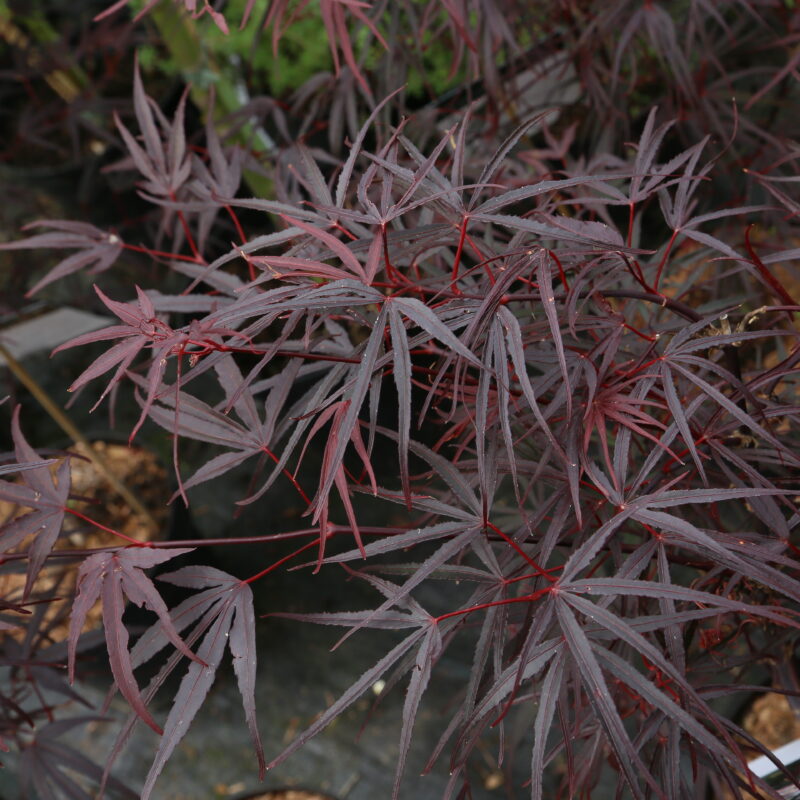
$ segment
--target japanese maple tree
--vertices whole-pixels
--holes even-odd
[[[593,796],[610,774],[621,798],[781,796],[746,766],[755,753],[770,753],[721,708],[717,699],[772,688],[797,698],[800,682],[793,658],[800,630],[798,371],[797,120],[798,9],[789,0],[560,2],[320,0],[317,12],[330,45],[332,72],[283,102],[280,145],[266,153],[206,107],[207,123],[190,129],[185,91],[169,113],[147,93],[138,63],[132,73],[133,115],[114,120],[124,158],[114,169],[133,171],[153,243],[82,221],[47,220],[48,231],[0,245],[3,250],[54,248],[53,268],[30,279],[31,295],[91,272],[96,300],[117,318],[113,325],[64,343],[52,355],[102,343],[70,388],[110,404],[122,393],[139,404],[131,439],[151,422],[171,436],[177,502],[191,505],[198,487],[244,471],[250,478],[239,509],[292,491],[305,510],[292,531],[185,542],[120,540],[117,546],[69,552],[77,577],[67,645],[49,655],[37,608],[53,600],[36,579],[58,551],[63,518],[72,513],[68,457],[40,458],[23,434],[32,410],[13,411],[14,452],[1,468],[0,498],[23,509],[0,528],[6,568],[27,571],[23,589],[1,600],[0,624],[25,630],[26,652],[6,655],[0,734],[37,775],[32,786],[41,797],[93,797],[73,772],[112,795],[131,793],[109,775],[134,726],[143,721],[162,737],[138,796],[151,798],[159,774],[198,714],[229,649],[259,773],[283,761],[380,681],[405,688],[393,798],[403,797],[403,771],[432,676],[455,641],[470,643],[468,678],[450,683],[449,712],[426,770],[447,763],[447,797],[470,798],[476,762],[488,742],[530,762],[530,781],[521,786],[509,767],[509,797]],[[256,625],[253,597],[275,572],[290,566],[359,578],[375,592],[374,608],[272,613],[305,624],[397,631],[397,643],[281,752],[264,754],[258,728],[270,725],[268,708],[256,715]],[[98,643],[83,621],[100,600],[109,679],[130,707],[106,766],[89,764],[57,737],[96,716],[71,716],[45,701],[33,663],[69,668],[47,678],[66,697],[80,688],[80,650]],[[199,563],[210,544],[252,549],[252,572],[234,575],[200,563],[150,577],[146,571],[189,551]],[[426,38],[441,37],[455,87],[443,96],[409,99],[407,79],[431,85]],[[200,23],[255,25],[257,2],[240,9],[185,0],[177,4]],[[280,1],[260,9],[271,47],[315,5]],[[105,288],[104,280],[123,255],[149,267],[123,297]],[[127,600],[155,614],[134,642],[123,614]],[[173,673],[180,678],[164,721],[151,706]],[[270,561],[260,543],[293,542],[291,553]],[[547,81],[570,88],[564,103],[535,89]],[[207,454],[190,468],[181,453],[191,440]],[[363,521],[365,506],[385,508],[383,528]],[[186,591],[171,609],[161,595],[163,582]],[[503,734],[513,718],[529,719],[523,738]],[[152,678],[144,689],[135,673],[147,664]],[[324,147],[331,130],[343,132],[330,153]],[[126,14],[122,0],[100,15]],[[253,197],[264,175],[272,191]]]

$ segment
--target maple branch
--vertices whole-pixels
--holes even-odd
[[[76,517],[89,523],[99,529],[114,535],[126,541],[130,544],[137,546],[149,546],[148,542],[144,542],[135,539],[100,523],[75,509],[65,505],[64,511]]]
[[[289,554],[278,560],[266,568],[243,581],[243,583],[248,584],[252,583],[273,571],[285,563],[306,551],[318,545],[320,541],[320,536],[316,539],[307,543]]]
[[[457,294],[461,294],[457,286],[460,262],[466,236],[467,228],[468,216],[464,215],[459,231],[459,238],[456,253],[454,259],[452,270],[450,287],[453,292]]]
[[[182,539],[155,541],[145,543],[134,541],[135,546],[153,549],[176,547],[199,547],[210,546],[247,545],[287,540],[312,535],[318,538],[320,529],[316,527],[280,533],[246,537]],[[94,548],[53,550],[46,558],[75,558],[82,559],[95,554],[120,550],[115,546],[105,546]],[[358,527],[362,534],[372,536],[388,536],[405,534],[413,528],[385,527]],[[0,565],[12,561],[29,559],[29,554],[25,552],[0,554]],[[352,533],[353,529],[345,525],[330,525],[331,533],[347,532]]]
[[[663,271],[675,241],[680,233],[680,229],[674,229],[661,260],[658,266],[656,276],[654,282],[654,286],[657,291]]]
[[[702,320],[703,316],[686,304],[668,297],[659,294],[648,292],[643,292],[632,290],[603,290],[603,295],[607,297],[618,298],[626,298],[639,300],[650,303],[656,304],[668,309],[690,321],[695,322]]]
[[[194,264],[198,263],[194,257],[152,249],[142,246],[126,243],[122,244],[123,249],[135,252],[143,253],[153,258],[167,258],[172,260],[188,262]]]
[[[178,208],[177,215],[179,220],[189,247],[194,257],[195,262],[199,264],[207,264],[206,260],[200,253],[198,249],[192,233],[183,211]],[[174,203],[178,203],[174,192],[170,192],[170,198]]]
[[[524,602],[533,602],[543,596],[551,592],[553,584],[552,584],[535,592],[518,597],[478,604],[474,606],[446,613],[434,618],[434,622],[438,623],[446,619],[497,606],[506,605]]]

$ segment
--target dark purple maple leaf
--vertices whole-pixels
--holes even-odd
[[[359,548],[363,555],[364,549],[351,500],[344,467],[340,458],[335,458],[343,437],[351,442],[359,456],[371,483],[373,494],[377,493],[375,478],[370,460],[357,422],[348,431],[342,424],[350,408],[350,400],[343,400],[330,406],[321,413],[311,428],[306,441],[306,445],[327,421],[331,423],[324,451],[320,485],[324,486],[330,482],[335,484],[351,526]],[[324,555],[325,543],[330,533],[329,518],[329,495],[320,492],[313,507],[313,522],[320,525],[320,540],[318,568],[321,566]],[[302,460],[305,447],[299,458]]]
[[[244,150],[236,146],[224,149],[214,123],[214,95],[212,90],[208,111],[206,113],[206,148],[208,157],[207,162],[192,153],[192,179],[187,187],[200,201],[197,229],[197,248],[202,252],[209,232],[212,228],[218,213],[228,198],[233,198],[238,190],[242,176],[242,165],[246,155]],[[192,208],[196,207],[193,201]]]
[[[52,461],[42,461],[24,438],[19,425],[20,407],[16,407],[12,420],[12,432],[17,460],[22,466],[27,465],[22,474],[22,484],[0,480],[0,499],[29,508],[30,512],[17,517],[0,527],[0,546],[5,553],[19,546],[29,535],[36,534],[28,550],[28,565],[26,581],[23,593],[23,602],[29,596],[37,576],[60,534],[70,485],[69,459],[65,459],[57,469],[55,481],[48,467]],[[37,462],[41,466],[31,466]]]
[[[19,771],[24,789],[34,789],[39,800],[59,800],[67,796],[73,800],[90,800],[98,795],[91,793],[76,780],[77,776],[99,784],[104,771],[79,751],[59,740],[64,735],[74,731],[79,726],[105,720],[101,716],[80,716],[52,722],[37,730],[35,738],[21,751]],[[105,782],[111,796],[133,800],[137,795],[118,780],[111,778]]]
[[[296,362],[274,379],[274,384],[265,402],[263,415],[258,411],[254,397],[244,383],[241,372],[229,354],[223,355],[213,364],[228,393],[228,403],[232,405],[242,422],[238,422],[229,414],[220,411],[184,392],[176,392],[175,396],[161,396],[149,411],[151,421],[180,436],[229,448],[201,466],[192,476],[185,480],[180,478],[177,461],[175,466],[180,485],[173,498],[183,491],[220,475],[254,456],[261,456],[261,461],[252,470],[252,487],[263,468],[263,462],[268,456],[277,461],[277,456],[272,452],[273,438],[279,438],[275,428],[300,364]],[[308,503],[308,499],[292,474],[284,468],[284,473]]]
[[[116,234],[103,231],[88,223],[63,220],[41,220],[24,226],[23,230],[41,227],[50,227],[50,232],[33,235],[21,240],[0,244],[0,250],[40,249],[45,248],[77,250],[78,251],[61,260],[27,292],[26,296],[30,296],[54,281],[88,267],[91,274],[98,274],[105,271],[114,264],[122,251],[124,243]]]
[[[191,176],[191,162],[187,153],[184,128],[185,92],[180,101],[171,124],[166,119],[154,101],[145,94],[137,62],[134,72],[134,109],[141,132],[143,148],[115,114],[115,122],[136,167],[146,180],[141,186],[142,195],[155,203],[161,199],[174,201],[176,193]]]
[[[145,348],[152,349],[153,355],[147,374],[148,393],[141,416],[131,433],[130,439],[134,438],[143,421],[161,383],[169,355],[182,352],[191,335],[184,331],[175,331],[157,315],[151,299],[137,286],[138,305],[111,300],[95,285],[95,291],[106,306],[121,320],[122,324],[87,333],[72,339],[54,349],[52,355],[65,349],[90,343],[117,339],[121,340],[97,358],[70,386],[69,391],[75,391],[94,379],[115,368],[114,374],[92,409],[93,411],[112,389],[119,383],[138,354]]]
[[[616,485],[619,481],[609,452],[607,427],[623,426],[648,439],[678,461],[678,457],[643,426],[648,425],[661,430],[665,429],[665,425],[643,410],[646,405],[665,409],[664,403],[635,397],[622,390],[633,381],[612,381],[596,389],[587,405],[584,417],[584,430],[583,449],[584,457],[587,452],[592,435],[597,432],[609,474]]]
[[[254,690],[256,665],[254,621],[252,617],[252,596],[247,584],[214,568],[198,566],[183,569],[159,579],[207,587],[191,596],[169,611],[175,627],[180,633],[194,626],[185,636],[187,642],[193,644],[205,634],[220,615],[226,614],[228,605],[232,603],[241,613],[239,621],[243,627],[234,635],[233,628],[223,630],[226,639],[232,639],[231,650],[248,721],[261,767],[263,755],[255,718]],[[170,749],[160,753],[153,765],[149,779],[150,791],[166,761],[188,728],[212,683],[223,652],[212,649],[217,637],[206,636],[202,644],[208,666],[199,677],[196,670],[192,670],[185,676],[186,692],[181,699],[191,698],[191,704],[175,713],[165,727],[163,747]],[[167,646],[169,640],[158,623],[144,632],[131,650],[131,662],[135,668],[147,662]],[[109,775],[113,763],[129,739],[140,717],[132,711],[117,736],[106,764],[104,779]],[[180,653],[174,651],[151,681],[144,693],[145,702],[150,702],[180,661]],[[203,676],[212,680],[203,681]]]
[[[102,600],[104,629],[111,671],[120,691],[136,713],[154,730],[160,734],[161,730],[148,711],[141,697],[133,672],[133,666],[128,648],[128,632],[122,620],[125,604],[125,596],[136,605],[147,607],[158,615],[160,625],[168,639],[183,655],[205,666],[204,662],[189,649],[176,630],[165,604],[153,583],[142,571],[180,555],[190,552],[192,548],[158,549],[143,547],[97,553],[88,557],[80,567],[77,579],[77,591],[72,609],[68,642],[68,663],[70,682],[74,681],[76,648],[87,614],[98,599]]]
[[[116,367],[116,371],[93,408],[97,406],[121,379],[139,352],[146,347],[154,349],[154,359],[148,378],[152,392],[157,387],[164,367],[162,360],[179,341],[178,335],[164,322],[158,318],[150,298],[137,285],[138,306],[128,303],[122,303],[109,299],[96,284],[94,289],[103,303],[121,320],[122,324],[83,334],[60,345],[52,351],[52,355],[69,348],[99,341],[121,340],[95,360],[69,387],[69,391],[75,391],[94,379]]]
[[[55,348],[52,354],[68,348],[100,341],[117,339],[121,340],[96,359],[70,386],[69,391],[74,391],[116,367],[114,374],[92,409],[96,407],[123,377],[138,354],[146,348],[152,352],[151,362],[144,380],[147,393],[142,403],[142,412],[130,435],[130,439],[134,438],[154,402],[170,356],[189,356],[190,365],[194,365],[199,358],[215,349],[216,343],[210,338],[223,334],[237,334],[229,329],[215,326],[213,317],[191,323],[185,328],[174,330],[157,315],[153,302],[137,285],[138,304],[122,303],[109,299],[96,285],[95,290],[102,301],[124,324],[113,326],[81,335]]]
[[[420,604],[407,594],[403,595],[394,583],[363,573],[353,573],[367,581],[387,597],[387,601],[376,611],[309,614],[279,613],[274,616],[319,624],[339,626],[355,629],[362,627],[391,630],[411,629],[410,633],[386,655],[370,668],[306,729],[301,733],[276,757],[270,762],[270,768],[280,763],[323,729],[352,704],[387,671],[395,667],[390,683],[395,683],[406,673],[411,673],[403,709],[403,722],[400,737],[400,753],[398,757],[391,800],[397,800],[411,742],[414,724],[434,666],[443,651],[443,637],[452,623],[440,627],[435,619]]]
[[[142,791],[141,800],[149,798],[159,774],[191,724],[213,683],[227,644],[230,650],[248,725],[258,760],[260,779],[265,773],[265,758],[256,719],[255,698],[256,664],[255,621],[252,593],[249,584],[217,569],[203,566],[189,566],[158,578],[175,585],[200,590],[170,610],[171,630],[182,632],[195,625],[186,638],[193,642],[203,636],[195,658],[183,678],[166,721],[159,747]],[[157,622],[140,637],[130,654],[131,663],[136,667],[150,660],[171,641],[168,630]],[[150,700],[177,663],[174,655],[152,681],[145,694],[146,700]],[[137,718],[133,714],[122,730],[112,751],[112,761],[130,735]]]
[[[38,460],[34,462],[26,463],[16,463],[5,465],[0,465],[0,475],[26,471],[48,466],[55,463],[55,459],[49,459],[45,460]]]

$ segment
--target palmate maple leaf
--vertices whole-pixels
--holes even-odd
[[[0,250],[14,250],[51,248],[59,250],[72,250],[76,251],[60,261],[25,294],[30,297],[51,283],[87,267],[90,274],[98,274],[110,268],[116,261],[123,249],[124,243],[116,234],[103,231],[88,223],[65,220],[40,220],[24,226],[23,230],[46,227],[52,229],[45,233],[36,234],[24,239],[0,244]]]
[[[0,465],[0,475],[21,472],[48,466],[55,463],[55,459],[38,459],[37,461],[25,463],[16,463],[4,465]]]
[[[79,569],[77,581],[77,591],[72,608],[68,642],[68,664],[70,683],[74,681],[76,653],[80,635],[88,613],[98,599],[102,600],[103,625],[111,670],[120,691],[135,712],[156,732],[162,732],[143,702],[133,672],[133,666],[128,648],[129,635],[122,619],[125,606],[125,596],[138,606],[145,606],[158,615],[160,628],[180,653],[205,667],[203,660],[193,653],[181,638],[171,619],[166,605],[152,582],[142,571],[190,551],[194,548],[179,548],[159,549],[144,547],[133,547],[119,550],[96,553],[85,560]]]
[[[309,614],[278,613],[273,616],[325,625],[342,626],[352,630],[364,626],[376,629],[410,631],[393,649],[368,670],[270,762],[270,768],[276,766],[321,731],[357,700],[385,674],[394,667],[388,683],[393,684],[406,674],[410,674],[403,710],[403,722],[400,737],[400,749],[391,796],[392,800],[398,800],[415,722],[434,667],[442,653],[444,636],[454,624],[451,620],[440,626],[432,615],[409,595],[398,597],[398,586],[381,578],[361,573],[352,573],[357,577],[362,578],[387,597],[387,601],[376,611]]]
[[[112,326],[78,336],[60,345],[53,350],[52,355],[69,348],[101,341],[120,340],[85,369],[71,385],[69,391],[75,391],[94,379],[115,368],[114,374],[92,409],[96,407],[120,380],[141,350],[148,347],[153,349],[153,362],[148,373],[148,383],[153,393],[158,386],[165,367],[166,356],[181,340],[179,335],[157,317],[152,301],[137,285],[137,305],[110,300],[96,284],[95,291],[106,307],[116,315],[123,324]]]
[[[587,404],[584,420],[583,454],[587,453],[593,433],[597,432],[603,455],[609,473],[616,485],[618,479],[609,453],[607,429],[616,426],[623,426],[648,439],[678,461],[678,457],[643,426],[648,425],[658,430],[664,430],[667,426],[643,410],[643,406],[666,407],[658,401],[635,397],[632,393],[627,393],[622,389],[634,380],[615,381],[599,388],[595,391]]]
[[[163,581],[198,591],[169,611],[172,630],[182,633],[191,644],[202,637],[195,660],[191,663],[181,682],[166,721],[158,749],[141,794],[141,800],[148,800],[162,769],[185,734],[203,703],[213,683],[226,648],[230,649],[237,681],[259,766],[259,775],[263,780],[266,764],[256,718],[255,697],[256,667],[255,617],[252,592],[248,583],[215,568],[203,566],[189,566],[159,577]],[[130,652],[130,661],[135,668],[149,661],[171,642],[168,630],[158,622],[144,632]],[[144,700],[149,702],[177,665],[180,655],[174,652],[151,682],[144,694]],[[114,760],[128,740],[139,717],[136,713],[132,713],[120,732],[112,749],[106,768],[106,776]]]
[[[96,783],[101,780],[103,773],[102,769],[80,752],[59,740],[79,726],[105,721],[103,717],[89,716],[81,716],[55,721],[37,729],[35,738],[21,752],[19,770],[25,792],[33,787],[40,800],[56,800],[67,796],[73,800],[90,800],[96,796],[74,779],[78,777]],[[109,796],[134,800],[136,794],[117,780],[110,778],[106,784]]]
[[[28,565],[26,581],[23,593],[23,601],[27,600],[42,566],[60,534],[70,485],[69,459],[65,459],[57,469],[55,480],[48,467],[51,461],[42,461],[24,438],[19,423],[20,408],[16,407],[12,420],[12,433],[18,465],[24,467],[21,477],[22,483],[12,483],[0,479],[0,499],[32,510],[13,519],[0,528],[0,546],[3,552],[8,552],[16,548],[29,536],[36,536],[28,549]]]
[[[147,393],[142,405],[142,414],[129,435],[131,440],[135,437],[153,403],[171,355],[182,356],[193,343],[203,346],[207,343],[206,337],[231,331],[214,327],[211,323],[195,322],[186,328],[175,330],[157,316],[152,300],[137,286],[137,305],[110,300],[96,284],[95,290],[101,300],[124,324],[112,326],[78,336],[60,345],[52,351],[52,355],[69,348],[101,341],[121,340],[101,355],[81,373],[68,389],[72,392],[79,389],[92,380],[115,368],[115,372],[92,409],[96,408],[116,384],[120,382],[138,354],[145,349],[149,349],[153,355],[145,378]]]
[[[327,440],[324,450],[320,484],[324,485],[332,476],[352,529],[359,548],[363,554],[363,544],[351,500],[343,463],[334,459],[333,454],[339,446],[340,439],[343,435],[342,421],[350,407],[350,400],[343,400],[330,406],[321,413],[311,428],[301,455],[301,461],[308,443],[326,422],[331,422]],[[330,534],[329,515],[329,495],[320,493],[313,509],[313,522],[320,525],[320,536],[318,570],[321,566],[324,555],[325,543]],[[374,472],[357,423],[349,430],[349,438],[362,462],[364,470],[371,484],[373,495],[378,495]]]

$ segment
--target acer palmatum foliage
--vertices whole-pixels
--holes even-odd
[[[660,3],[616,3],[606,12],[566,3],[557,48],[576,64],[583,91],[574,113],[637,89],[636,65],[667,65],[673,91],[669,103],[607,120],[637,140],[597,146],[589,123],[536,112],[497,142],[479,107],[446,118],[435,139],[405,120],[390,128],[379,121],[403,99],[397,92],[371,108],[341,160],[299,139],[267,161],[275,196],[250,197],[240,180],[253,155],[221,139],[211,124],[187,146],[184,94],[171,118],[146,93],[137,70],[133,82],[135,125],[116,121],[143,199],[153,205],[154,247],[88,224],[49,220],[50,231],[2,247],[80,249],[59,263],[30,290],[85,269],[103,273],[124,253],[156,266],[164,279],[115,298],[96,285],[97,297],[120,321],[57,348],[110,343],[73,381],[102,400],[128,390],[142,408],[132,436],[147,418],[171,434],[179,502],[192,502],[192,488],[247,468],[251,487],[238,504],[268,503],[275,493],[296,492],[308,518],[294,531],[231,539],[231,549],[300,538],[293,553],[237,577],[211,567],[185,567],[159,578],[189,591],[171,610],[144,570],[210,542],[126,544],[76,555],[77,584],[68,645],[52,659],[80,675],[76,652],[93,634],[80,634],[89,606],[101,599],[110,677],[132,709],[112,751],[112,762],[140,720],[163,735],[140,796],[149,798],[162,768],[199,712],[228,645],[260,768],[281,762],[382,679],[407,684],[393,797],[399,797],[418,710],[441,658],[457,639],[472,643],[469,678],[454,691],[429,768],[441,759],[450,771],[447,797],[467,797],[481,751],[515,715],[534,719],[525,737],[498,738],[530,759],[530,785],[507,784],[515,796],[590,796],[602,774],[615,773],[620,796],[681,798],[777,792],[747,771],[746,760],[764,749],[719,708],[718,698],[772,686],[791,694],[799,689],[792,654],[798,632],[798,283],[785,280],[795,249],[794,152],[769,130],[709,89],[729,50],[711,50],[701,70],[695,62],[702,41],[719,33],[732,51],[778,19],[797,24],[789,4],[763,3],[744,12],[693,2],[685,37]],[[282,752],[262,755],[255,705],[255,618],[252,595],[275,569],[301,563],[360,577],[376,591],[374,609],[280,615],[316,624],[400,631],[397,643]],[[54,474],[25,441],[16,412],[13,424],[19,482],[0,481],[0,497],[29,510],[0,528],[7,563],[27,565],[23,594],[4,599],[3,624],[27,627],[33,643],[43,619],[34,609],[52,599],[35,582],[54,549],[69,498],[68,461]],[[62,769],[100,780],[108,793],[126,790],[55,740],[66,728],[45,704],[31,710],[38,673],[12,674],[0,726],[31,765],[50,759],[35,788],[44,797],[83,796]],[[491,78],[499,51],[476,46],[520,36],[498,16],[514,3],[480,2],[468,13],[444,1],[423,10],[463,45],[453,55],[484,75],[497,113],[503,88]],[[320,4],[338,69],[343,60],[368,97],[381,95],[353,50],[352,25],[390,50],[403,13],[385,18],[382,4],[337,1]],[[795,93],[788,65],[764,62],[765,85],[740,101],[746,114],[772,89]],[[158,617],[131,647],[122,614],[126,597]],[[174,670],[183,674],[170,713],[159,723],[148,706]],[[371,527],[359,519],[364,494],[385,507],[391,526]],[[209,445],[205,462],[190,472],[180,458],[186,439]],[[293,19],[287,3],[272,3],[266,19],[276,37]],[[141,690],[134,671],[169,652],[149,686]],[[184,4],[196,15],[219,13],[208,5]],[[49,674],[64,696],[74,690]],[[745,68],[731,77],[751,85]]]

